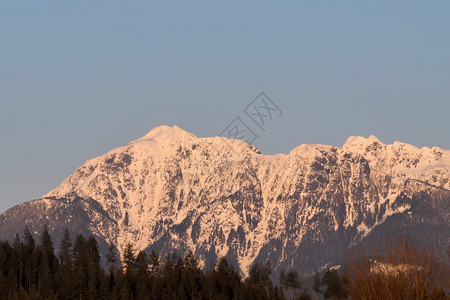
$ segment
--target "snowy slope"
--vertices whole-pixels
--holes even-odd
[[[254,260],[270,259],[275,267],[287,267],[294,264],[302,264],[307,270],[337,258],[337,253],[369,236],[372,231],[397,215],[408,217],[420,215],[420,211],[414,211],[414,198],[417,193],[427,193],[431,196],[424,200],[436,205],[435,196],[445,205],[449,203],[448,192],[450,188],[450,150],[419,148],[398,142],[386,146],[375,137],[350,137],[342,148],[323,145],[301,145],[286,155],[262,155],[255,147],[240,141],[220,137],[198,138],[178,127],[160,126],[139,139],[88,161],[80,167],[58,187],[40,199],[52,207],[52,201],[73,197],[94,201],[107,216],[104,223],[113,222],[114,226],[83,225],[107,242],[113,240],[120,252],[130,240],[138,251],[153,248],[163,253],[173,248],[183,250],[191,249],[206,266],[220,256],[226,256],[245,273]],[[449,227],[448,205],[438,212],[445,226]],[[443,241],[448,244],[450,238],[444,232]],[[326,242],[332,249],[320,249]],[[11,218],[8,211],[2,216]]]

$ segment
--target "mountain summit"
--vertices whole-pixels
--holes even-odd
[[[192,134],[184,130],[177,126],[175,126],[171,127],[166,125],[162,125],[155,128],[150,131],[144,136],[136,141],[134,142],[149,140],[155,141],[160,143],[161,141],[168,140],[178,141],[184,138],[194,138],[196,137]]]
[[[420,240],[432,239],[443,250],[450,245],[450,151],[437,148],[418,148],[404,143],[384,144],[375,137],[350,137],[341,148],[323,145],[301,145],[288,154],[263,155],[253,146],[244,142],[221,137],[199,138],[177,127],[159,126],[141,138],[98,157],[87,161],[55,189],[40,199],[15,206],[0,216],[0,237],[12,239],[16,232],[21,232],[25,223],[37,233],[46,223],[55,236],[61,236],[65,226],[75,233],[92,234],[98,238],[103,249],[111,240],[122,254],[127,241],[132,243],[137,251],[154,249],[162,254],[175,249],[179,251],[192,250],[203,266],[208,266],[224,255],[245,274],[253,262],[270,260],[276,270],[294,266],[306,272],[340,261],[349,247],[401,233],[409,234]]]

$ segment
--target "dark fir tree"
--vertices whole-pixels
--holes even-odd
[[[13,247],[14,249],[18,249],[20,247],[21,241],[19,236],[17,232],[13,241]]]
[[[115,275],[114,277],[115,269],[115,265],[117,261],[117,250],[112,241],[110,241],[107,254],[106,257],[108,267],[109,277],[109,289],[112,291],[115,283]]]
[[[88,239],[86,243],[87,248],[88,260],[88,291],[89,299],[95,298],[101,291],[101,285],[103,273],[100,263],[100,256],[98,244],[95,238],[91,236]]]
[[[125,269],[125,272],[126,276],[130,277],[132,276],[134,272],[135,260],[135,252],[134,252],[132,244],[129,242],[128,242],[125,248],[123,256],[123,261]]]
[[[84,299],[87,297],[88,293],[87,289],[89,280],[88,275],[88,257],[86,241],[85,237],[81,234],[77,234],[73,248],[73,272],[72,279],[74,288],[73,289],[73,293],[77,298]]]
[[[40,254],[39,271],[38,278],[40,294],[44,297],[48,298],[56,292],[56,287],[57,287],[55,274],[56,274],[58,267],[58,263],[57,259],[54,254],[54,247],[47,226],[44,226],[41,236],[39,246]]]
[[[279,279],[280,284],[286,291],[287,296],[288,294],[288,299],[290,299],[294,297],[298,297],[299,294],[300,296],[300,291],[302,287],[302,282],[300,276],[296,270],[294,270],[290,269],[286,274],[283,269],[283,271],[281,271]]]
[[[136,257],[136,267],[137,271],[136,276],[136,297],[139,299],[145,299],[146,295],[148,295],[150,290],[149,283],[149,264],[147,255],[144,251],[140,251]]]
[[[29,229],[28,225],[25,225],[25,227],[23,233],[23,239],[25,244],[30,250],[30,252],[34,250],[35,246],[35,241]]]
[[[72,257],[71,253],[72,249],[72,244],[71,237],[67,228],[66,228],[62,239],[60,243],[59,257],[60,263],[60,277],[61,283],[60,281],[59,295],[63,298],[67,298],[72,295],[72,280],[71,276],[72,272]]]
[[[324,275],[322,281],[322,285],[326,286],[325,287],[324,297],[327,299],[345,299],[346,297],[347,296],[343,286],[343,281],[337,270],[328,270]]]
[[[321,282],[321,278],[319,273],[317,270],[314,272],[313,279],[313,291],[314,291],[316,295],[321,294],[322,294],[321,286],[322,286]]]
[[[154,276],[155,275],[156,275],[160,268],[161,263],[160,258],[160,257],[157,252],[156,252],[153,248],[149,257],[150,270],[150,274]]]

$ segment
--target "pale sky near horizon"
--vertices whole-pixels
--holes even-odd
[[[450,1],[378,1],[198,1],[186,2],[164,1],[71,1],[11,1],[0,3],[0,213],[21,202],[38,198],[57,186],[85,161],[142,136],[159,124],[176,125],[201,137],[217,135],[237,116],[251,125],[243,110],[263,90],[283,110],[283,114],[268,125],[265,132],[252,124],[259,137],[254,143],[264,154],[286,153],[302,143],[317,143],[341,146],[349,136],[359,135],[367,137],[372,134],[389,144],[396,140],[419,146],[436,146],[450,150]]]

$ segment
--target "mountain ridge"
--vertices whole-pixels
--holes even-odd
[[[449,228],[448,210],[450,183],[450,151],[437,148],[421,148],[398,142],[386,146],[375,137],[349,137],[341,148],[327,145],[300,145],[287,154],[264,155],[255,147],[243,141],[220,137],[200,138],[176,126],[172,127],[163,125],[153,129],[141,138],[87,161],[57,187],[35,202],[57,207],[69,216],[80,219],[76,225],[106,243],[112,240],[122,254],[126,242],[132,242],[137,250],[155,249],[163,253],[171,249],[192,250],[203,265],[207,266],[221,256],[225,256],[246,275],[252,262],[269,259],[276,269],[297,264],[307,271],[340,258],[337,252],[344,252],[349,247],[369,238],[373,229],[396,219],[413,217],[423,227],[429,223],[440,222],[444,228]],[[26,214],[9,210],[0,217],[0,237],[8,237],[7,226],[10,222],[38,224],[47,221],[51,228],[73,224],[66,219],[47,215],[45,220],[27,220]],[[436,217],[421,224],[422,203],[414,202],[420,193],[424,203],[445,205],[434,210]],[[447,248],[450,236],[444,232],[437,240]],[[35,204],[22,204],[24,212]],[[440,192],[433,191],[431,185],[441,188]],[[430,186],[412,184],[413,180]],[[329,244],[327,249],[319,249],[325,243]]]

